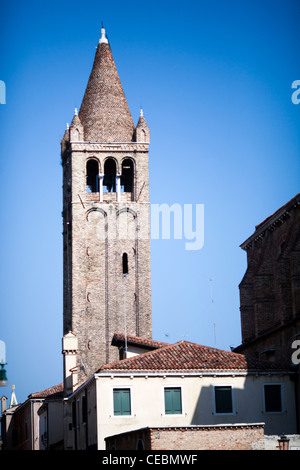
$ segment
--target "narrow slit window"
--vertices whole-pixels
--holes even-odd
[[[91,159],[87,161],[86,170],[86,178],[87,192],[90,193],[99,192],[99,165],[97,161],[93,159]]]
[[[122,265],[123,275],[128,274],[128,257],[127,253],[123,253],[122,260]]]

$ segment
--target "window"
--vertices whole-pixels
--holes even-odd
[[[182,414],[181,392],[181,388],[179,387],[173,388],[165,388],[164,390],[165,404],[165,414]]]
[[[123,275],[128,274],[128,257],[127,253],[123,253],[122,258],[122,263]]]
[[[133,178],[134,172],[133,167],[133,163],[131,159],[125,159],[122,164],[121,188],[122,192],[133,192]]]
[[[131,415],[130,393],[130,389],[114,389],[113,392],[113,397],[114,415],[117,416]]]
[[[86,170],[86,178],[87,192],[90,193],[99,192],[99,166],[98,161],[94,160],[95,159],[91,159],[87,161]]]
[[[76,404],[75,399],[72,403],[72,424],[73,428],[76,427]]]
[[[87,422],[87,397],[88,396],[84,395],[82,397],[82,422],[85,423]]]
[[[137,443],[136,450],[145,450],[145,446],[143,440],[141,439],[139,439]]]
[[[232,389],[231,386],[215,386],[214,388],[215,400],[215,413],[218,414],[229,414],[233,413],[232,393]]]
[[[111,158],[110,158],[105,161],[104,169],[104,173],[103,190],[106,192],[116,192],[116,165],[115,161]]]
[[[282,412],[282,391],[281,384],[265,384],[264,387],[264,398],[265,412]]]

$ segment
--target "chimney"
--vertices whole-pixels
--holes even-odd
[[[7,397],[3,396],[1,398],[1,414],[5,413],[4,412],[7,408]]]
[[[70,395],[74,391],[75,387],[78,383],[78,372],[79,366],[77,366],[77,360],[78,340],[75,334],[70,332],[63,336],[62,345],[62,353],[64,356],[64,390],[66,395]]]

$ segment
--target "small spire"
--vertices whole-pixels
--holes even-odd
[[[15,385],[13,385],[12,388],[12,390],[10,402],[10,407],[14,406],[18,404],[15,392]]]
[[[101,35],[101,37],[99,41],[99,44],[104,43],[108,44],[108,39],[106,37],[105,28],[104,30],[103,24],[102,22]]]
[[[75,112],[73,113],[77,116],[78,115],[78,111],[76,106],[75,108]]]
[[[143,117],[143,110],[141,106],[140,113],[140,117]]]

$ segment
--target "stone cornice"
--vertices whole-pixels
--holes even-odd
[[[82,142],[78,142],[72,141],[74,142],[70,142],[71,150],[74,151],[86,151],[93,152],[97,151],[108,152],[149,152],[149,143],[127,142],[129,143],[104,143]]]
[[[256,227],[256,231],[243,243],[239,246],[243,249],[247,251],[250,247],[251,248],[253,243],[265,237],[266,233],[274,230],[285,222],[290,216],[291,210],[300,206],[300,194],[297,194],[295,197],[263,222]]]

